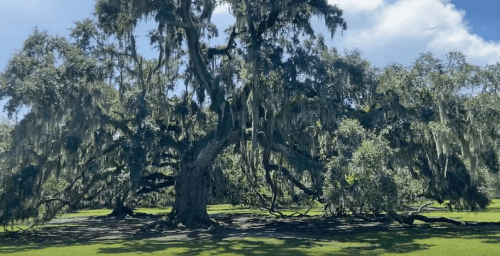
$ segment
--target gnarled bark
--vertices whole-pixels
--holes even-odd
[[[176,218],[185,225],[189,225],[194,226],[199,224],[204,225],[211,225],[215,223],[209,218],[206,207],[208,199],[208,194],[210,175],[209,177],[208,168],[219,154],[226,148],[239,140],[241,132],[238,131],[227,134],[221,138],[217,137],[212,133],[206,136],[213,136],[212,140],[207,138],[206,142],[199,151],[196,158],[193,162],[184,164],[177,178],[175,188],[176,190],[175,205],[169,217],[172,219]]]
[[[209,180],[209,174],[206,168],[201,167],[204,169],[190,168],[185,169],[179,174],[176,186],[175,211],[177,217],[184,225],[201,224],[209,225],[213,224],[208,215],[206,207],[208,198]]]

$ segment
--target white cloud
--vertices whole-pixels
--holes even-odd
[[[329,4],[337,4],[344,12],[344,17],[347,22],[348,28],[340,40],[346,48],[357,48],[363,51],[365,57],[369,60],[375,60],[378,66],[384,66],[392,61],[403,63],[408,65],[416,59],[421,52],[432,51],[436,57],[444,60],[445,54],[451,51],[460,51],[466,55],[469,63],[477,65],[493,64],[500,60],[500,42],[487,42],[480,37],[470,32],[471,30],[464,21],[465,12],[457,9],[449,0],[329,0]],[[229,4],[220,4],[215,9],[214,14],[229,14]]]
[[[328,0],[329,4],[335,5],[336,4],[347,14],[351,13],[355,13],[364,12],[364,13],[373,11],[378,8],[383,6],[385,1],[381,0]]]
[[[465,12],[457,10],[454,5],[447,1],[433,0],[364,1],[360,0],[330,0],[329,3],[338,3],[339,7],[345,11],[344,16],[348,25],[348,29],[343,36],[344,46],[348,48],[358,48],[364,52],[365,59],[376,60],[378,64],[383,58],[386,62],[393,61],[409,64],[415,60],[421,52],[432,51],[436,57],[444,60],[444,55],[450,51],[460,51],[466,55],[468,62],[481,66],[498,62],[500,58],[500,42],[487,42],[476,34],[471,33],[470,29],[464,21]]]

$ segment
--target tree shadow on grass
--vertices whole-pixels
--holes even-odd
[[[219,255],[223,254],[228,255],[240,255],[251,256],[268,255],[283,256],[290,255],[305,256],[307,253],[300,250],[309,245],[309,243],[297,242],[297,239],[273,239],[272,241],[258,240],[239,240],[217,241],[196,241],[192,242],[170,241],[153,240],[139,241],[129,241],[124,243],[122,247],[118,248],[100,248],[98,254],[123,254],[127,253],[138,254],[158,252],[162,252],[162,254],[173,255]]]
[[[99,248],[98,254],[138,254],[159,252],[170,255],[242,255],[246,256],[269,255],[277,256],[286,255],[335,255],[339,256],[356,255],[384,255],[388,253],[395,253],[404,254],[413,252],[430,250],[435,245],[418,242],[419,240],[434,239],[453,239],[460,238],[477,240],[477,243],[500,243],[500,238],[495,236],[494,232],[481,231],[465,232],[456,231],[414,230],[409,229],[404,231],[396,231],[360,233],[343,236],[337,236],[317,238],[233,238],[226,240],[212,240],[178,241],[146,240],[126,241],[118,248]]]
[[[421,228],[411,228],[401,231],[385,231],[361,233],[353,235],[339,237],[332,239],[339,242],[344,243],[352,242],[357,243],[363,243],[359,246],[347,246],[340,251],[347,254],[344,255],[364,255],[368,251],[372,251],[377,250],[377,252],[367,253],[369,255],[379,255],[387,253],[397,253],[401,254],[428,250],[435,246],[435,244],[428,244],[438,239],[452,240],[450,239],[465,239],[471,241],[475,240],[478,244],[485,243],[489,243],[500,244],[500,238],[498,235],[498,228],[468,229],[463,229],[454,227],[438,228],[423,227]]]
[[[78,226],[52,228],[45,232],[27,234],[17,237],[0,237],[0,253],[30,252],[36,255],[38,250],[49,248],[63,248],[70,252],[72,246],[90,246],[100,254],[132,254],[159,253],[165,255],[217,255],[221,254],[234,255],[310,255],[382,255],[386,253],[408,253],[432,249],[434,244],[428,242],[437,239],[449,239],[460,238],[470,240],[476,240],[478,244],[500,244],[500,237],[496,235],[499,231],[498,227],[465,228],[446,226],[435,228],[428,226],[420,226],[407,228],[389,223],[376,224],[352,221],[332,221],[324,218],[308,219],[298,219],[285,221],[273,219],[247,219],[243,221],[245,226],[230,227],[222,226],[214,234],[201,229],[195,230],[182,229],[172,230],[159,230],[155,232],[137,233],[138,229],[145,224],[145,220],[101,221],[91,220]]]

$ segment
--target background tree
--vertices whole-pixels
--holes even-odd
[[[38,216],[36,208],[43,207],[40,221],[48,220],[63,207],[75,208],[81,201],[90,200],[102,191],[116,186],[118,177],[127,174],[130,178],[124,179],[119,190],[117,205],[121,205],[129,193],[134,194],[141,186],[151,191],[169,185],[173,185],[173,178],[163,175],[151,180],[143,172],[144,168],[151,165],[160,167],[175,163],[167,160],[176,158],[166,150],[173,145],[176,128],[171,129],[162,123],[151,123],[151,115],[158,113],[158,107],[169,103],[155,92],[148,93],[145,88],[130,83],[137,77],[129,66],[131,57],[127,55],[126,49],[122,52],[112,44],[105,44],[106,36],[99,31],[89,19],[76,24],[71,34],[75,41],[71,43],[64,39],[51,37],[46,33],[35,30],[22,49],[10,60],[6,72],[2,74],[2,98],[8,97],[6,108],[10,115],[23,106],[30,110],[13,131],[13,146],[7,153],[3,168],[12,170],[10,193],[2,195],[5,208],[2,221]],[[42,193],[44,183],[53,176],[63,179],[67,186],[53,194]],[[163,83],[165,79],[175,79],[175,77],[153,76],[151,65],[146,63],[149,67],[149,73],[141,72],[142,66],[134,66],[139,70],[139,74],[151,84]],[[122,84],[122,91],[118,91],[108,81]],[[149,105],[143,99],[154,96]],[[170,65],[175,69],[175,57]],[[158,148],[165,154],[160,156]]]

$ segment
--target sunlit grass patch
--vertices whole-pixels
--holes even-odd
[[[72,218],[79,217],[104,216],[109,214],[113,211],[109,209],[95,209],[93,210],[80,210],[76,212],[72,213],[69,213],[61,215],[61,218]]]
[[[496,211],[500,211],[500,199],[492,199],[491,203],[487,206],[485,210],[487,211],[490,210]],[[443,210],[447,210],[448,208],[447,204],[449,201],[447,200],[440,204],[437,202],[433,202],[433,204],[429,206],[436,208],[442,208]],[[417,206],[419,205],[415,205],[413,206]]]
[[[136,213],[142,213],[160,215],[165,215],[170,213],[172,209],[172,207],[167,207],[163,208],[138,208],[133,211]]]
[[[430,217],[445,217],[467,222],[496,222],[500,221],[500,213],[498,212],[494,212],[490,211],[486,212],[453,212],[439,211],[436,211],[432,212],[427,212],[422,215],[424,215]]]
[[[211,205],[207,206],[207,210],[209,214],[252,214],[264,216],[272,216],[268,210],[258,209],[242,206],[235,206],[228,204],[222,204],[220,205]],[[281,209],[276,209],[285,215],[290,215],[296,213],[305,213],[310,208],[304,207],[291,207],[293,208]],[[315,206],[307,212],[307,215],[314,216],[322,215],[324,213],[321,207]]]

